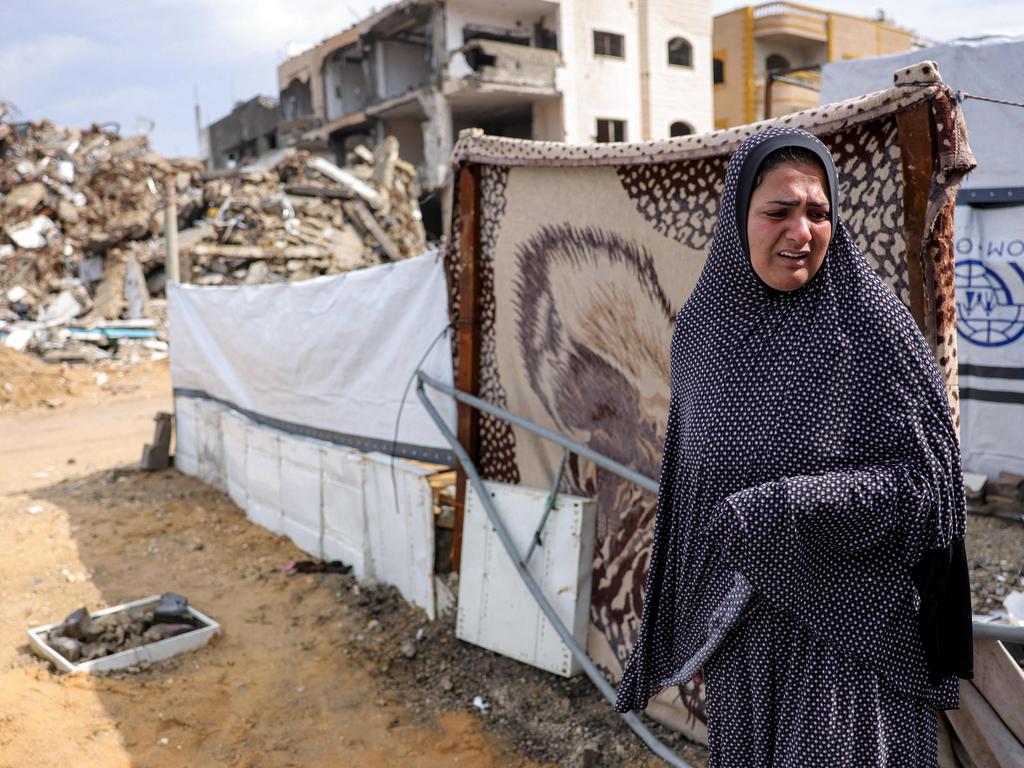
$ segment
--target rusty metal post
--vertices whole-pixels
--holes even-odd
[[[455,381],[458,389],[478,395],[479,377],[480,330],[479,324],[480,258],[480,220],[481,212],[480,167],[476,165],[463,165],[458,176],[459,218],[459,313],[457,321],[458,355]],[[479,455],[479,413],[470,406],[459,402],[457,409],[457,434],[459,442],[466,450],[471,460],[476,461]],[[467,477],[464,468],[460,465],[457,472],[457,490],[451,559],[453,569],[459,572],[460,564]]]

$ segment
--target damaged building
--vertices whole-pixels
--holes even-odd
[[[428,192],[444,185],[454,140],[463,128],[478,127],[493,135],[577,143],[648,140],[709,130],[712,126],[710,0],[683,5],[669,0],[642,0],[629,4],[616,0],[514,0],[498,5],[486,0],[401,0],[282,63],[278,69],[280,109],[279,145],[327,145],[339,159],[356,144],[375,144],[388,135],[399,139],[402,157],[416,166],[420,186]]]
[[[202,158],[210,170],[234,169],[278,147],[279,104],[275,99],[264,96],[257,96],[247,101],[236,104],[231,113],[213,123],[206,129],[207,155]]]

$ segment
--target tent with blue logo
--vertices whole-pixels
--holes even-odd
[[[823,68],[820,103],[825,104],[888,87],[894,70],[926,57],[937,62],[944,81],[960,94],[971,147],[978,166],[963,182],[957,197],[954,240],[962,449],[965,469],[993,477],[1004,471],[1024,475],[1024,108],[989,100],[1024,102],[1024,80],[1020,77],[1024,51],[1024,37],[988,36],[960,39],[924,50],[884,57],[830,63]]]

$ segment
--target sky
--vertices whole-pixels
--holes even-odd
[[[157,150],[168,156],[197,154],[194,108],[197,95],[204,125],[228,114],[233,104],[259,94],[276,96],[276,69],[291,45],[314,44],[386,4],[383,0],[101,0],[36,0],[0,3],[0,100],[16,107],[17,119],[49,119],[61,125],[85,127],[92,123],[118,122],[124,135],[135,134],[152,123],[151,141]],[[935,41],[991,33],[1024,35],[1024,2],[1011,0],[879,0],[867,6],[860,0],[805,1],[809,5],[860,16],[881,9],[896,23]],[[714,14],[747,4],[733,0],[712,0]]]

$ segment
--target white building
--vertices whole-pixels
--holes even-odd
[[[454,140],[462,128],[479,127],[494,135],[582,143],[597,141],[640,141],[711,130],[713,119],[711,80],[711,5],[710,0],[420,0],[401,0],[279,66],[279,85],[285,122],[281,125],[282,142],[325,140],[340,153],[354,143],[396,135],[404,158],[417,165],[422,185],[429,190],[443,184]]]

